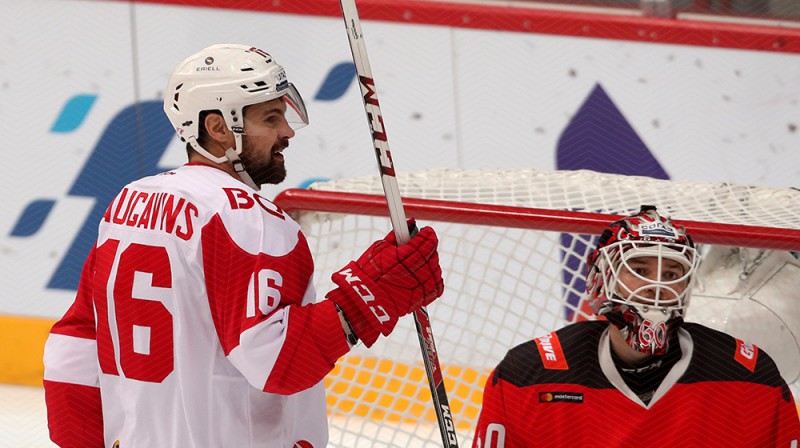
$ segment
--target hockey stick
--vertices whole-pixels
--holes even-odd
[[[411,237],[408,227],[390,152],[381,111],[377,97],[375,85],[368,59],[355,0],[340,0],[346,29],[360,87],[365,110],[371,133],[393,229],[399,245],[407,243]],[[426,307],[413,312],[424,364],[442,438],[445,448],[457,448],[458,444],[451,412],[444,384],[429,318]]]

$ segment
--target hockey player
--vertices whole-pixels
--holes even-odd
[[[473,448],[550,447],[748,447],[796,447],[800,432],[800,424],[792,396],[771,358],[757,347],[701,325],[682,322],[700,258],[686,230],[658,214],[655,207],[643,206],[640,212],[611,224],[600,238],[597,248],[588,256],[587,297],[600,320],[575,323],[511,349],[487,380]]]
[[[306,240],[297,223],[258,192],[260,184],[281,182],[285,178],[284,153],[297,128],[308,123],[303,101],[280,65],[260,49],[238,45],[213,45],[187,58],[173,71],[165,96],[165,113],[188,148],[189,163],[177,169],[130,183],[114,198],[99,225],[98,239],[85,264],[75,302],[53,328],[45,347],[45,388],[50,438],[61,447],[326,447],[328,433],[323,378],[359,339],[369,348],[380,336],[390,334],[399,318],[433,301],[444,292],[433,229],[423,228],[406,244],[398,246],[392,232],[368,248],[362,256],[331,276],[337,287],[319,301],[312,283],[313,263]]]

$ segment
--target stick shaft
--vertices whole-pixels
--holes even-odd
[[[375,85],[365,47],[357,8],[354,0],[340,0],[351,49],[367,118],[380,171],[381,179],[389,208],[392,225],[399,244],[406,244],[411,238],[406,224],[405,214],[396,178],[381,111],[377,96]]]
[[[390,217],[398,244],[405,244],[410,240],[411,236],[409,231],[396,177],[374,81],[368,59],[355,0],[340,0],[342,10],[367,118],[370,128]],[[451,412],[428,314],[426,308],[422,308],[414,312],[415,323],[425,368],[443,442],[445,448],[457,448],[458,444]]]

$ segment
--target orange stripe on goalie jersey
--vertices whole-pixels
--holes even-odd
[[[546,369],[559,370],[568,370],[568,365],[563,352],[559,339],[555,332],[549,334],[535,339],[536,344],[540,354],[543,364]]]
[[[754,372],[756,365],[758,354],[758,348],[753,344],[749,344],[737,339],[737,345],[734,359],[740,363],[745,367],[752,372]]]

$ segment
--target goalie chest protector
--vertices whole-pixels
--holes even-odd
[[[684,323],[681,338],[689,338],[691,358],[685,372],[677,378],[666,393],[646,406],[629,398],[609,380],[601,367],[600,344],[608,323],[603,321],[590,321],[572,324],[546,336],[522,344],[509,351],[488,381],[478,434],[493,422],[504,426],[505,446],[537,446],[560,447],[589,446],[680,446],[690,441],[693,446],[747,447],[780,446],[777,442],[797,438],[800,427],[791,394],[773,362],[767,354],[728,335],[698,324]],[[500,446],[485,442],[484,447]],[[671,372],[664,381],[670,381]]]

